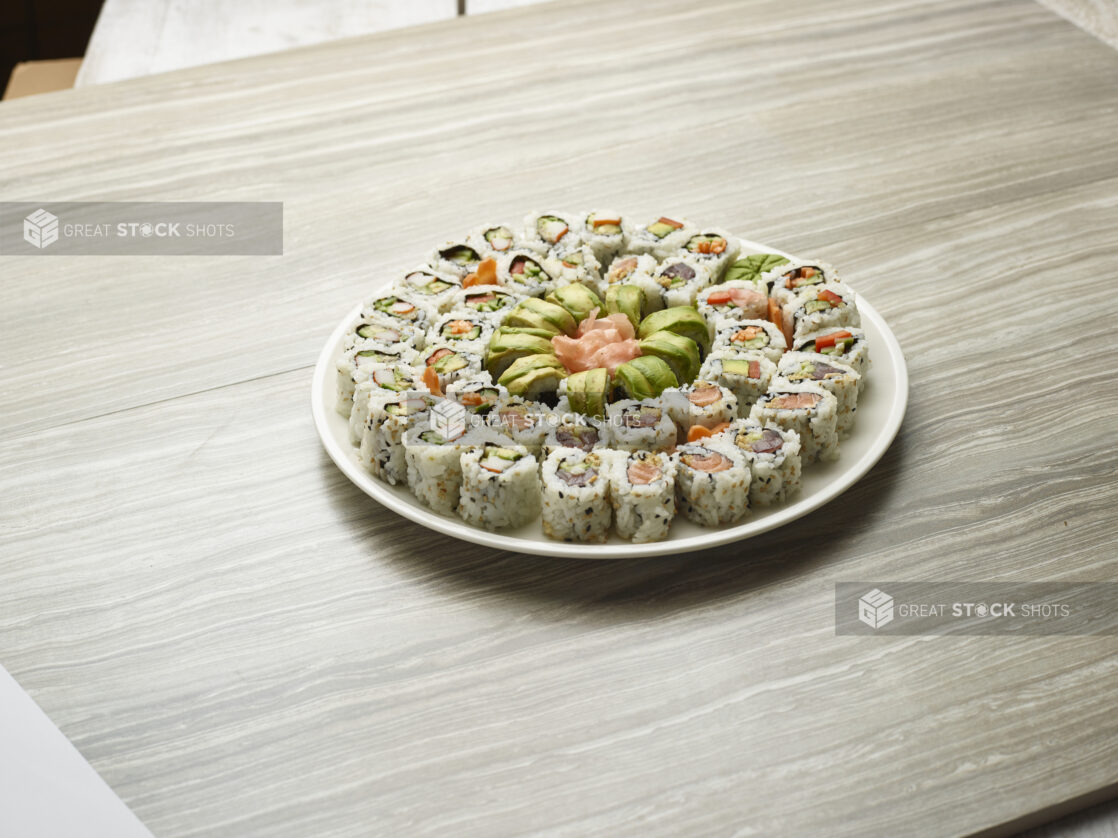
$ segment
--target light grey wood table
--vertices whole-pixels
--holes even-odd
[[[858,579],[1115,580],[1118,391],[1112,329],[1118,310],[1118,55],[1033,2],[627,2],[530,8],[0,105],[0,194],[9,199],[284,200],[287,253],[271,258],[4,257],[0,360],[0,659],[156,835],[946,835],[1015,829],[1113,793],[1118,779],[1118,641],[1114,638],[866,638],[833,636],[833,583]],[[496,554],[431,534],[377,507],[342,478],[320,449],[309,418],[310,367],[324,339],[352,302],[442,238],[488,218],[518,218],[534,206],[599,204],[645,213],[669,208],[838,265],[890,321],[908,355],[912,404],[900,437],[866,480],[805,521],[724,550],[652,561],[596,563]]]

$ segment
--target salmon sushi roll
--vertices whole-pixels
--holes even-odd
[[[393,284],[392,290],[405,297],[413,297],[431,313],[435,314],[449,310],[454,295],[461,287],[461,278],[452,273],[441,273],[426,267],[421,267],[407,273]]]
[[[490,530],[495,530],[521,526],[534,520],[540,514],[540,489],[536,459],[524,446],[488,442],[463,453],[460,460],[462,475],[458,508],[458,514],[466,523]]]
[[[465,241],[449,241],[438,247],[433,251],[428,260],[429,266],[438,272],[464,278],[471,274],[476,272],[480,263],[484,257],[475,247]]]
[[[705,265],[695,262],[688,256],[680,256],[665,260],[656,270],[653,277],[660,287],[660,295],[665,309],[680,306],[695,306],[699,293],[711,285],[711,276],[709,270]]]
[[[809,261],[795,260],[786,262],[762,275],[761,282],[767,286],[769,296],[782,306],[790,305],[803,292],[813,287],[841,281],[831,266],[823,262],[811,260]]]
[[[744,281],[736,281],[708,287],[698,293],[696,305],[699,312],[714,326],[729,321],[756,320],[766,318],[768,311],[768,298],[763,289],[759,291],[754,284]]]
[[[672,457],[662,452],[636,451],[616,457],[611,464],[610,485],[610,499],[613,506],[616,530],[621,537],[637,543],[656,542],[666,538],[676,511],[675,492],[676,463]]]
[[[523,240],[511,224],[498,223],[479,227],[467,237],[466,243],[476,251],[480,256],[485,257],[495,258],[515,248],[524,246]]]
[[[661,216],[642,226],[636,227],[630,231],[626,250],[633,255],[650,255],[661,261],[678,252],[697,231],[695,227],[684,219],[677,219],[665,216]]]
[[[684,516],[693,522],[705,527],[721,526],[739,521],[749,513],[749,491],[751,476],[749,463],[741,451],[723,441],[716,440],[685,444],[673,455],[677,465],[676,486],[677,504]]]
[[[716,324],[712,352],[723,351],[731,355],[758,352],[774,363],[778,362],[780,358],[787,349],[787,344],[780,326],[764,319],[749,319],[745,320],[724,320]]]
[[[645,450],[650,451],[666,451],[676,444],[676,426],[659,399],[638,401],[629,399],[616,402],[607,407],[607,426],[611,448],[627,451]]]
[[[831,461],[838,459],[839,441],[837,426],[837,401],[833,395],[814,383],[792,383],[777,378],[773,382],[768,392],[760,397],[751,410],[749,418],[763,425],[773,424],[787,430],[795,431],[800,436],[802,461],[805,466],[820,460]]]
[[[777,366],[759,351],[736,352],[720,350],[712,352],[705,361],[700,372],[700,378],[716,383],[732,393],[736,399],[738,416],[748,416],[752,406],[762,394],[768,390],[772,381],[776,375]]]
[[[682,442],[687,440],[692,428],[697,426],[713,431],[737,418],[738,400],[732,391],[713,380],[700,378],[682,387],[674,388],[663,393],[662,400],[677,428],[677,441]]]
[[[579,231],[581,240],[591,248],[600,264],[606,267],[620,254],[625,252],[628,238],[628,225],[621,214],[608,210],[598,210],[587,213],[583,218],[581,228]]]
[[[612,517],[612,509],[609,498],[609,452],[586,451],[561,447],[551,452],[543,462],[541,470],[541,523],[544,534],[553,540],[569,542],[603,543],[608,539]]]
[[[577,214],[562,212],[546,212],[540,213],[532,212],[525,218],[522,239],[527,248],[548,256],[577,247],[582,244],[580,235],[581,221]]]
[[[753,507],[767,506],[783,502],[800,490],[802,481],[802,468],[800,452],[800,437],[796,432],[771,424],[763,425],[751,419],[742,419],[733,423],[721,437],[741,451],[749,462],[751,470],[749,500]]]
[[[848,437],[854,426],[861,380],[861,376],[851,367],[821,354],[794,351],[785,354],[777,368],[778,373],[783,379],[793,382],[813,382],[834,395],[837,403],[837,428],[841,439]]]
[[[556,277],[549,268],[547,257],[533,251],[521,249],[508,252],[497,260],[497,283],[510,292],[527,297],[542,297],[556,286]]]
[[[807,334],[831,327],[859,327],[861,323],[854,291],[844,283],[829,283],[819,286],[814,286],[803,292],[789,305],[783,307],[782,312],[784,332],[789,343]]]
[[[692,255],[694,259],[707,267],[711,275],[713,283],[722,283],[728,267],[737,260],[741,246],[740,239],[723,230],[712,227],[689,237],[680,250]]]

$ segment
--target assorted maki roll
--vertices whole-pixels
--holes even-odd
[[[612,518],[612,508],[609,501],[608,452],[586,451],[568,448],[559,448],[552,451],[543,462],[540,480],[542,488],[541,523],[545,536],[559,541],[601,543],[608,539]]]
[[[367,302],[343,339],[337,369],[336,410],[346,419],[359,461],[377,478],[394,485],[406,484],[420,502],[437,512],[491,530],[519,527],[538,518],[548,539],[593,544],[616,536],[639,543],[667,538],[678,507],[687,519],[705,528],[734,524],[755,508],[785,501],[801,488],[803,466],[838,458],[839,440],[851,433],[869,365],[869,352],[854,293],[826,263],[741,251],[742,241],[722,230],[664,216],[638,227],[610,209],[580,213],[530,213],[521,229],[506,223],[484,225],[435,249],[425,265],[404,274]]]

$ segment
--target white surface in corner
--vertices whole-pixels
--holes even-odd
[[[33,838],[152,838],[151,833],[114,793],[70,742],[8,673],[0,666],[0,835]]]

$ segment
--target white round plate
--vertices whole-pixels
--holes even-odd
[[[312,410],[317,431],[327,452],[341,471],[360,489],[386,507],[430,529],[458,538],[494,548],[532,554],[594,559],[616,559],[680,553],[704,549],[745,539],[798,519],[838,496],[867,473],[886,451],[899,430],[907,404],[908,380],[904,357],[895,336],[875,309],[860,294],[857,299],[872,362],[864,392],[858,404],[857,424],[851,437],[842,441],[839,460],[833,463],[818,463],[804,469],[802,491],[786,504],[754,509],[742,523],[716,528],[703,528],[677,516],[665,541],[643,544],[630,543],[613,534],[606,544],[576,544],[552,541],[543,534],[538,520],[522,528],[495,533],[473,527],[458,519],[438,514],[419,503],[405,486],[392,486],[375,478],[358,463],[356,448],[349,441],[347,421],[335,411],[336,359],[340,356],[345,333],[360,314],[361,306],[355,307],[332,333],[317,362],[312,384]],[[742,254],[783,252],[744,239]]]

